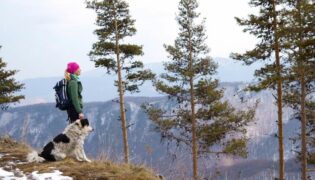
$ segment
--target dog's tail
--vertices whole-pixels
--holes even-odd
[[[46,160],[44,158],[40,157],[36,151],[33,151],[27,155],[27,161],[30,162],[37,162],[38,163],[43,162]]]

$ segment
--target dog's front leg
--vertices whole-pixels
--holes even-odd
[[[89,162],[91,162],[91,160],[87,158],[87,157],[84,150],[83,144],[82,143],[79,149],[81,150],[79,150],[80,152],[80,157],[83,157],[84,161]]]
[[[83,160],[82,155],[81,157],[78,149],[79,148],[75,148],[74,153],[75,158],[79,161],[83,161],[84,159]]]
[[[79,142],[79,143],[75,145],[74,152],[73,150],[76,159],[79,161],[86,161],[84,154],[82,152],[83,147],[83,143]]]
[[[75,145],[73,149],[72,154],[74,157],[75,158],[79,161],[84,161],[84,159],[80,154],[80,150],[79,152],[80,148],[80,145],[78,144],[76,145]]]
[[[85,153],[84,150],[84,148],[82,151],[84,158],[85,161],[90,162],[91,162],[91,160],[87,158]]]
[[[85,161],[87,162],[91,162],[91,160],[87,158],[83,148],[81,150],[82,157],[83,156]]]
[[[86,156],[84,149],[84,139],[80,139],[79,143],[77,144],[77,148],[80,159],[81,157],[84,161],[88,162],[91,162],[91,160],[89,160]]]

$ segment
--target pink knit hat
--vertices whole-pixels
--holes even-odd
[[[81,67],[75,62],[69,62],[67,66],[67,72],[73,74]]]

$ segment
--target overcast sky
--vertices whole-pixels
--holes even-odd
[[[85,8],[84,0],[0,0],[0,45],[3,46],[0,52],[0,56],[7,62],[9,68],[20,70],[16,78],[23,79],[40,77],[61,76],[68,61],[77,61],[81,66],[83,71],[94,70],[94,65],[87,55],[91,48],[92,43],[97,40],[93,32],[95,28],[95,13],[90,9]],[[133,42],[144,46],[144,55],[141,59],[146,63],[160,62],[167,60],[163,44],[172,44],[178,32],[178,28],[175,17],[179,0],[127,0],[130,6],[130,12],[132,16],[136,21],[137,35],[132,38]],[[227,0],[223,1],[211,0],[199,0],[199,11],[202,17],[206,17],[206,25],[208,38],[207,43],[211,50],[210,55],[213,57],[228,57],[231,52],[242,52],[252,47],[255,43],[255,39],[251,36],[242,32],[242,28],[237,25],[234,19],[235,16],[242,17],[246,17],[249,13],[253,11],[248,5],[248,0]]]

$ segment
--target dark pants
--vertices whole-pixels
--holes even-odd
[[[79,119],[79,112],[78,114],[73,106],[70,106],[68,110],[67,109],[68,116],[68,120],[70,124],[74,122],[78,119]]]

